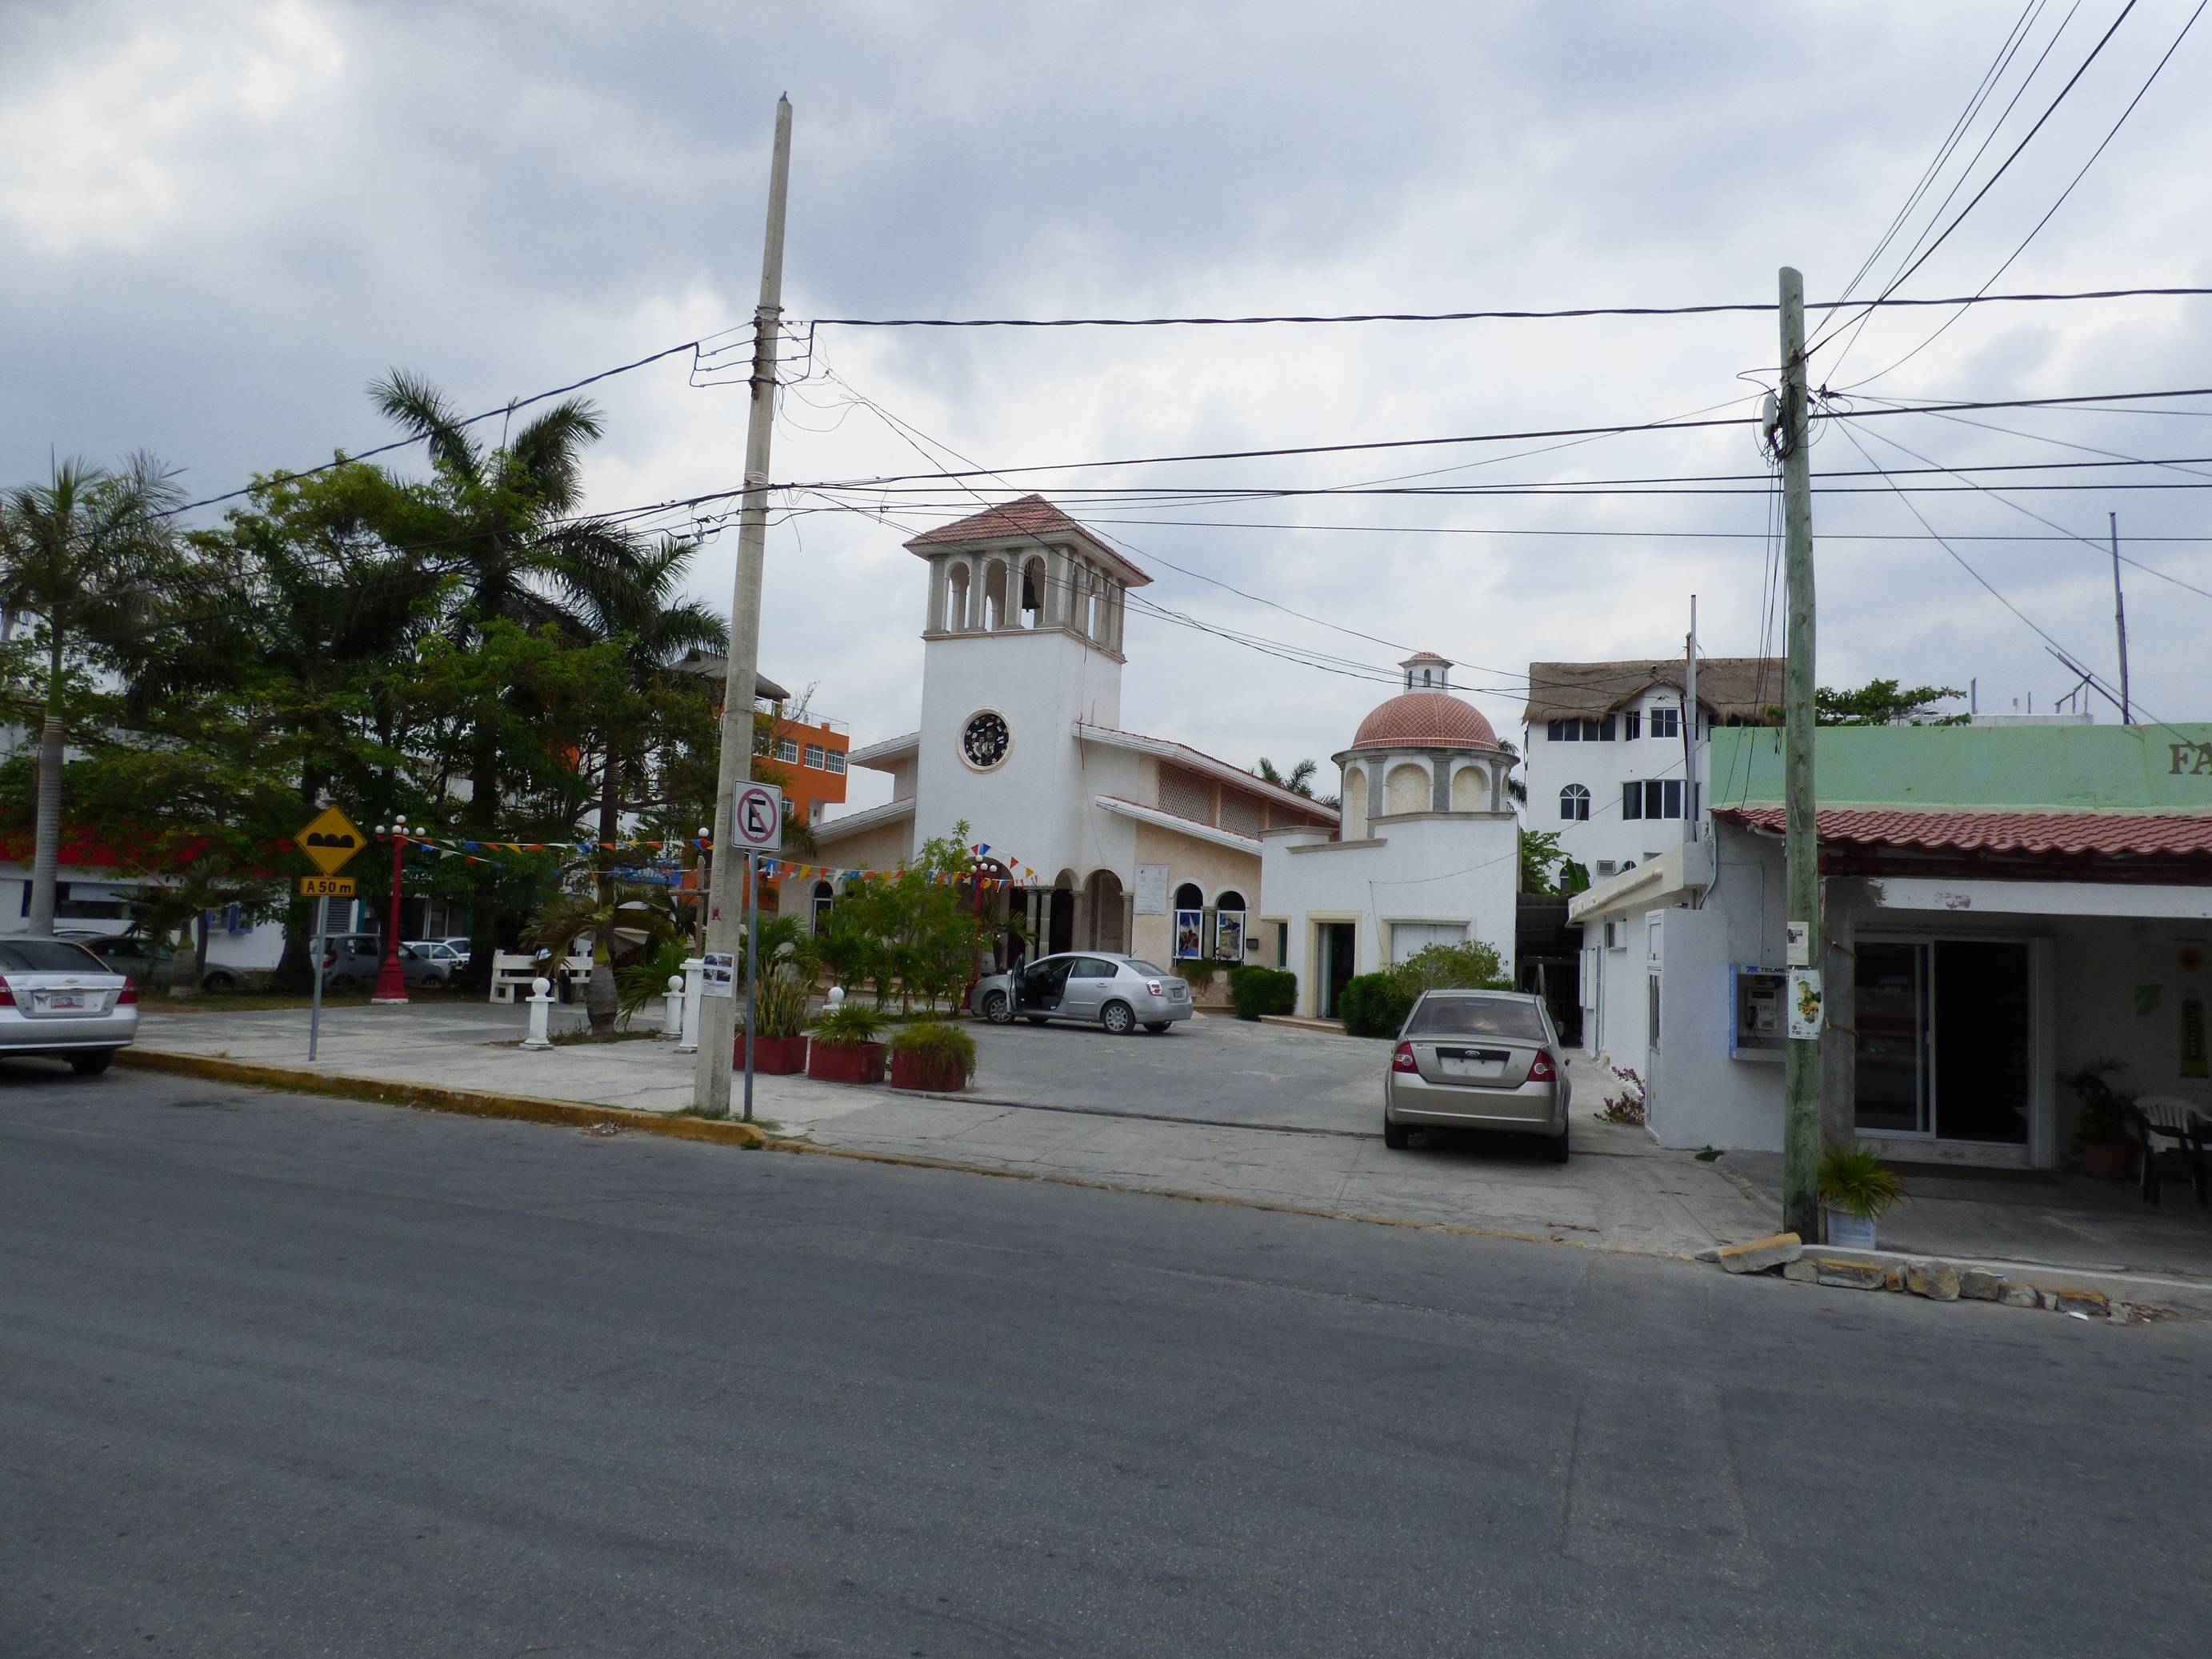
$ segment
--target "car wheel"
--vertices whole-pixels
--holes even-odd
[[[1407,1126],[1395,1122],[1389,1117],[1386,1110],[1383,1124],[1383,1139],[1386,1148],[1395,1151],[1407,1149],[1409,1142],[1409,1131]]]
[[[1101,1012],[1101,1024],[1107,1033],[1116,1036],[1126,1035],[1133,1028],[1135,1021],[1133,1011],[1126,1003],[1113,1001],[1105,1005]]]
[[[983,1000],[982,1012],[987,1021],[994,1024],[1002,1025],[1012,1023],[1014,1013],[1009,997],[1003,991],[994,991],[987,994]]]
[[[84,1076],[98,1075],[109,1069],[114,1052],[112,1048],[74,1053],[68,1056],[70,1066],[77,1074]]]
[[[201,985],[202,991],[217,994],[231,994],[240,989],[239,983],[235,977],[228,973],[212,971],[204,976]]]
[[[1546,1146],[1547,1161],[1564,1164],[1569,1161],[1571,1151],[1570,1133],[1564,1128],[1560,1133],[1547,1141]]]
[[[1171,1022],[1162,1021],[1158,1022],[1146,1022],[1145,1028],[1147,1032],[1157,1035],[1166,1032],[1170,1029]]]

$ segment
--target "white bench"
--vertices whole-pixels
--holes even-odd
[[[555,964],[549,960],[542,963],[532,955],[495,951],[489,1001],[496,1004],[514,1004],[519,997],[526,999],[534,979],[542,975],[552,979]],[[569,973],[572,987],[580,988],[587,985],[593,964],[588,956],[572,956],[562,963]]]

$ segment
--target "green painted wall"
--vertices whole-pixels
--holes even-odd
[[[2212,723],[2174,726],[1963,726],[1828,727],[1817,732],[1814,787],[1820,804],[2179,812],[2212,811]],[[1780,804],[1784,797],[1780,730],[1773,728],[1721,727],[1713,732],[1707,793],[1714,806]]]

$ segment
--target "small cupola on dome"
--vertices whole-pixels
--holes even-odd
[[[1408,691],[1443,691],[1449,690],[1448,677],[1451,662],[1433,653],[1421,651],[1400,664],[1404,675],[1404,687]]]

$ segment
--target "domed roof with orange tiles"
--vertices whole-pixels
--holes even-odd
[[[1391,744],[1479,748],[1496,748],[1498,740],[1491,722],[1477,709],[1445,691],[1415,691],[1395,696],[1373,709],[1360,725],[1352,744],[1356,747]]]

